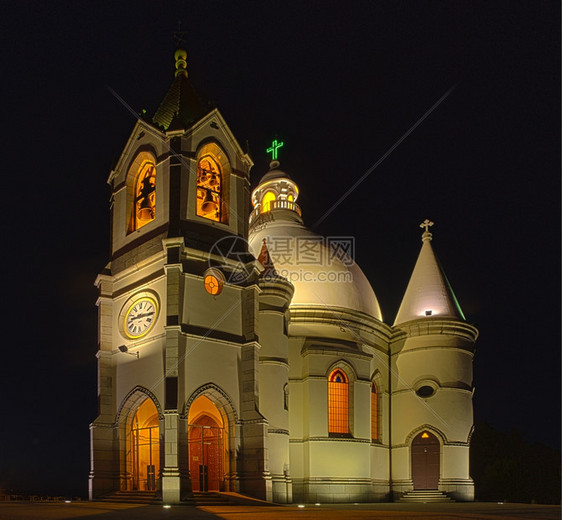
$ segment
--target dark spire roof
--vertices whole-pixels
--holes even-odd
[[[260,278],[276,278],[279,276],[276,271],[268,250],[265,237],[263,241],[261,250],[257,260],[264,266],[264,271],[260,274]]]
[[[163,100],[153,116],[153,123],[157,126],[166,130],[176,130],[187,129],[195,122],[205,115],[209,110],[201,100],[195,91],[188,78],[186,67],[187,52],[181,48],[175,51],[176,68],[175,77],[173,82]]]

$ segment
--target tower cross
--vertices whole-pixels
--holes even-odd
[[[186,34],[186,32],[181,30],[181,26],[182,22],[183,21],[179,20],[177,22],[177,30],[173,33],[173,37],[175,41],[176,45],[176,47],[184,47],[186,43],[184,38]]]
[[[425,219],[423,223],[421,224],[420,225],[421,228],[425,228],[425,232],[428,232],[430,227],[434,225],[434,223],[428,219]]]
[[[278,156],[278,149],[282,147],[283,147],[284,143],[282,141],[278,142],[276,139],[272,141],[271,147],[269,147],[266,151],[267,153],[271,153],[272,155],[272,160],[277,160]]]

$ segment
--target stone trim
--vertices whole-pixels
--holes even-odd
[[[228,416],[230,413],[233,419],[232,424],[238,424],[239,419],[233,402],[229,395],[217,385],[213,383],[208,383],[201,386],[194,391],[184,405],[180,414],[181,419],[187,420],[189,411],[192,404],[199,396],[207,394],[214,396],[216,400],[220,402],[224,409],[224,413]],[[227,410],[225,404],[230,408]]]
[[[267,432],[272,434],[289,435],[289,430],[283,429],[268,428],[267,431]]]
[[[132,410],[136,409],[136,406],[142,397],[151,399],[156,407],[159,420],[164,420],[164,414],[162,408],[156,395],[146,388],[141,386],[136,386],[126,395],[122,401],[116,416],[114,426],[118,426],[125,417],[122,417],[124,411],[128,415]],[[131,401],[131,406],[127,407],[125,406]]]
[[[371,439],[348,437],[310,437],[306,439],[300,439],[290,438],[288,442],[297,444],[309,442],[333,442],[331,441],[340,442],[345,442],[358,443],[371,444]]]
[[[452,318],[448,319],[444,318],[431,318],[424,317],[399,324],[393,328],[394,334],[391,341],[393,342],[399,339],[404,339],[403,333],[406,333],[408,337],[420,336],[438,334],[436,335],[449,335],[462,337],[474,343],[478,337],[479,333],[476,327],[464,322]]]

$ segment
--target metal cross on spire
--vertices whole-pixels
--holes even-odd
[[[284,143],[282,141],[278,142],[276,139],[272,141],[271,147],[269,147],[266,151],[267,153],[271,153],[272,155],[272,160],[277,160],[278,158],[278,149],[282,147],[283,147]]]
[[[434,224],[433,222],[426,218],[422,224],[420,224],[420,228],[425,228],[425,232],[429,232],[429,227],[433,226]]]
[[[177,30],[173,33],[173,37],[175,41],[176,45],[176,47],[181,48],[185,47],[185,39],[186,31],[182,31],[181,28],[182,21],[178,19],[177,24]]]

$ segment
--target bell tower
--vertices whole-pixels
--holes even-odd
[[[267,421],[259,411],[258,338],[256,334],[259,304],[259,273],[263,268],[247,250],[251,158],[244,153],[217,108],[211,109],[199,98],[188,78],[186,50],[176,50],[173,82],[152,118],[139,118],[108,181],[111,192],[111,258],[95,282],[99,290],[98,416],[91,425],[91,467],[89,481],[90,499],[116,492],[155,493],[167,503],[176,503],[194,491],[240,491],[271,500],[271,484],[267,466]],[[203,440],[210,433],[209,447]]]

